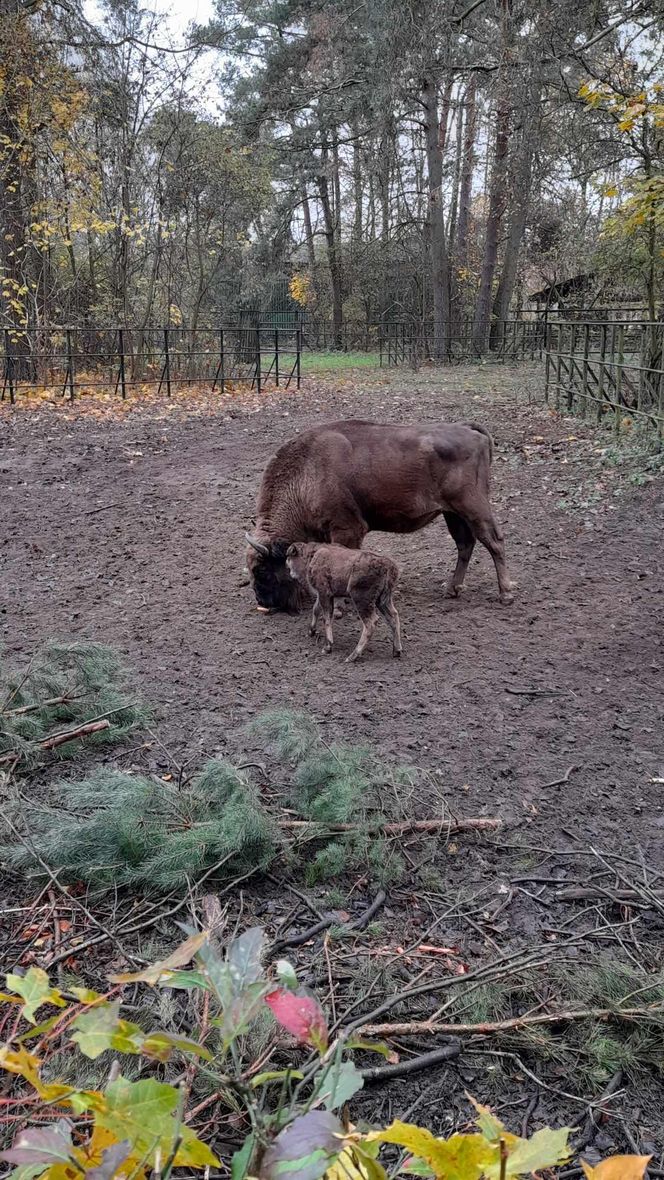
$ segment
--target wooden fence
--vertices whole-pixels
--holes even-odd
[[[599,423],[612,414],[616,433],[628,421],[636,421],[656,431],[661,439],[664,433],[664,323],[625,320],[609,322],[571,322],[559,320],[547,323],[544,353],[546,401],[559,410],[594,417]]]

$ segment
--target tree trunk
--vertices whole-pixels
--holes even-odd
[[[520,140],[515,148],[511,171],[509,226],[500,275],[493,304],[491,334],[491,345],[498,343],[501,331],[500,323],[507,318],[515,286],[519,255],[528,217],[532,180],[535,120],[535,113],[539,107],[539,93],[524,114]]]
[[[324,222],[324,234],[326,241],[331,285],[333,309],[333,348],[340,351],[343,347],[343,308],[342,279],[335,224],[330,196],[329,180],[325,173],[321,173],[317,178],[318,187]]]
[[[490,186],[489,202],[482,268],[473,329],[473,346],[476,353],[481,356],[485,351],[488,341],[493,280],[497,261],[499,237],[506,204],[506,168],[510,129],[511,110],[505,94],[500,96],[496,114],[495,144]]]
[[[362,240],[363,216],[363,184],[359,126],[357,121],[352,124],[353,142],[353,180],[354,214],[352,233],[353,244],[359,245]]]
[[[433,338],[432,351],[434,359],[444,359],[448,351],[450,307],[449,266],[446,241],[445,222],[442,194],[442,153],[440,147],[438,109],[435,81],[428,75],[422,83],[421,98],[425,113],[429,206],[428,224],[433,302]]]
[[[467,271],[469,267],[468,246],[471,212],[472,184],[475,166],[475,146],[477,119],[476,96],[476,78],[472,74],[467,87],[464,103],[465,111],[465,124],[459,195],[459,208],[457,232],[454,252],[455,266],[455,288],[458,294],[459,314],[464,312],[465,300],[463,296],[468,287]]]

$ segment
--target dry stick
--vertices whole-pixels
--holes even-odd
[[[53,749],[72,740],[105,730],[110,729],[110,721],[106,720],[88,722],[69,731],[54,734],[47,738],[41,740],[37,743],[40,749],[45,750]],[[17,751],[11,751],[0,756],[0,765],[15,761],[20,756]]]
[[[661,1004],[656,1007],[622,1009],[618,1008],[594,1008],[518,1017],[498,1021],[463,1024],[453,1024],[430,1021],[419,1021],[395,1023],[361,1024],[361,1030],[368,1035],[393,1036],[403,1036],[424,1034],[457,1036],[462,1035],[485,1035],[522,1029],[538,1025],[547,1025],[582,1019],[608,1020],[613,1019],[635,1020],[660,1016],[664,1024],[664,1008]]]
[[[365,910],[363,914],[351,921],[345,924],[344,929],[347,930],[361,931],[365,929],[379,909],[382,907],[386,900],[387,894],[382,888],[377,894],[374,900],[369,907]]]
[[[365,1083],[374,1084],[424,1070],[459,1056],[462,1044],[458,1041],[453,1041],[445,1046],[399,1063],[367,1068],[360,1071]]]
[[[529,688],[518,689],[506,686],[505,691],[511,695],[524,696],[552,696],[567,695],[565,690]]]
[[[41,702],[28,704],[12,709],[2,710],[3,714],[9,716],[17,716],[22,715],[56,705],[65,704],[82,699],[89,694],[83,693],[74,694],[66,693],[59,696],[51,698]]]
[[[573,765],[568,768],[568,769],[563,776],[557,779],[543,785],[542,789],[546,789],[565,784],[569,781],[570,775],[580,767]]]
[[[428,833],[440,831],[451,834],[464,831],[477,830],[495,830],[502,827],[502,819],[489,817],[481,817],[455,820],[436,819],[399,821],[376,824],[375,830],[387,835],[399,835],[414,832],[423,832]],[[322,830],[334,833],[339,832],[351,832],[359,830],[360,824],[342,823],[329,824],[306,820],[286,820],[279,820],[279,826],[289,830]]]

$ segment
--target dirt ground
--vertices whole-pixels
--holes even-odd
[[[106,412],[4,409],[0,417],[0,492],[2,507],[0,562],[0,635],[8,655],[28,654],[39,640],[54,637],[102,640],[121,649],[157,715],[160,739],[179,760],[243,750],[242,725],[267,706],[285,705],[311,712],[335,739],[370,742],[389,757],[436,772],[452,813],[502,817],[504,849],[523,844],[546,855],[592,844],[662,869],[664,742],[664,489],[660,481],[634,486],[628,464],[615,455],[611,434],[552,413],[528,395],[542,380],[538,369],[497,367],[345,374],[306,380],[301,391],[271,395],[259,404],[186,409],[186,403],[132,408],[121,418]],[[263,467],[280,443],[312,424],[352,415],[394,421],[478,420],[496,436],[493,501],[506,534],[509,567],[519,586],[514,606],[501,607],[490,557],[476,549],[462,598],[445,600],[441,590],[454,562],[454,546],[442,523],[408,537],[372,536],[371,546],[397,559],[404,569],[398,601],[404,635],[404,659],[393,662],[387,630],[379,627],[364,662],[344,665],[359,628],[349,612],[336,625],[337,650],[329,657],[308,638],[305,618],[259,615],[243,570],[244,541]],[[502,861],[472,844],[454,858],[455,888],[498,883]],[[523,897],[512,915],[524,938],[535,937],[546,912]]]
[[[663,769],[664,491],[660,485],[624,489],[618,468],[600,467],[597,453],[608,441],[574,420],[557,419],[522,396],[531,373],[499,367],[319,380],[252,413],[159,417],[139,411],[120,421],[22,411],[0,419],[2,638],[9,654],[28,650],[46,636],[99,638],[120,647],[139,674],[142,693],[158,708],[164,742],[190,756],[237,748],[237,729],[258,710],[279,703],[313,711],[336,736],[373,741],[387,754],[443,771],[451,807],[467,814],[498,814],[511,824],[529,824],[532,838],[556,842],[566,827],[609,843],[637,843],[658,857],[664,821],[661,784],[650,783]],[[346,415],[427,422],[475,417],[494,431],[497,446],[494,503],[506,533],[510,568],[520,587],[513,607],[500,606],[490,557],[476,549],[463,597],[452,602],[441,595],[455,550],[442,523],[407,538],[375,535],[370,544],[397,559],[403,568],[399,605],[404,631],[405,659],[392,662],[386,630],[377,629],[368,658],[354,667],[343,663],[359,628],[349,614],[336,625],[338,652],[327,658],[307,639],[305,619],[259,615],[243,575],[244,541],[262,471],[274,449],[299,429]],[[519,695],[515,689],[554,689],[557,695]],[[574,766],[565,785],[546,787]]]

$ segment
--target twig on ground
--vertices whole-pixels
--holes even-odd
[[[413,1058],[393,1064],[367,1068],[360,1071],[366,1084],[374,1084],[383,1082],[431,1068],[441,1063],[458,1057],[461,1050],[461,1042],[452,1040],[449,1044]]]
[[[384,889],[380,889],[370,906],[358,917],[346,923],[344,929],[348,930],[363,931],[375,915],[385,902],[387,895]]]
[[[579,768],[577,765],[571,765],[563,776],[543,785],[542,789],[546,790],[546,789],[565,784],[569,781],[571,774]]]
[[[579,1152],[588,1146],[593,1140],[598,1130],[598,1121],[602,1114],[606,1115],[601,1104],[621,1093],[623,1073],[620,1068],[610,1080],[597,1101],[597,1105],[590,1109],[585,1125],[575,1144],[575,1153]]]
[[[518,688],[514,688],[506,686],[505,691],[510,694],[520,696],[553,696],[568,695],[564,690],[530,687]]]
[[[498,1021],[453,1024],[434,1021],[423,1021],[365,1024],[361,1025],[362,1031],[368,1035],[390,1036],[427,1035],[484,1035],[521,1030],[531,1026],[563,1023],[582,1019],[635,1021],[641,1019],[660,1019],[664,1025],[664,1004],[642,1008],[590,1008],[516,1017]]]
[[[436,819],[396,821],[377,824],[375,830],[387,835],[401,835],[413,832],[430,833],[440,831],[446,834],[476,830],[480,831],[500,829],[503,820],[493,817],[478,817],[456,820]],[[331,832],[352,832],[359,830],[360,824],[346,823],[329,824],[308,820],[279,819],[279,826],[285,829],[297,831],[316,830]]]

